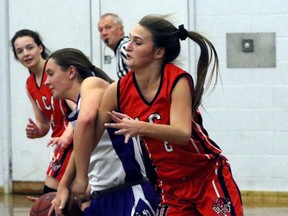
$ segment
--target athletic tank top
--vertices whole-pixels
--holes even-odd
[[[187,143],[182,145],[170,143],[163,141],[154,139],[147,137],[142,137],[143,140],[149,152],[158,174],[159,180],[170,181],[182,179],[201,173],[210,172],[214,170],[215,166],[211,166],[211,164],[215,164],[216,159],[221,152],[220,148],[209,138],[208,134],[204,128],[202,122],[202,118],[198,109],[191,123],[192,131],[191,140]],[[118,103],[120,112],[124,113],[135,119],[156,124],[170,124],[170,113],[171,97],[174,87],[180,78],[184,77],[189,80],[191,88],[193,88],[193,81],[191,75],[179,68],[173,64],[167,64],[161,75],[161,81],[157,92],[154,98],[151,102],[146,101],[139,89],[133,71],[129,73],[118,82]]]
[[[129,144],[124,144],[124,136],[114,135],[115,129],[106,129],[103,134],[98,144],[91,154],[90,160],[88,178],[89,176],[89,182],[91,186],[91,191],[100,191],[122,184],[139,180],[146,176],[145,171],[144,163],[143,163],[141,147],[139,143],[136,138],[130,139]],[[78,114],[80,110],[81,97],[79,95],[76,108],[68,117],[75,127],[77,120]]]
[[[57,137],[61,136],[64,131],[68,123],[67,116],[68,110],[68,106],[66,106],[66,102],[63,100],[53,98],[52,94],[49,88],[45,85],[45,80],[46,82],[47,75],[44,69],[42,76],[41,86],[38,86],[35,79],[35,75],[31,73],[27,80],[26,84],[27,86],[28,91],[31,96],[36,103],[38,107],[44,114],[50,123],[52,130],[52,137]]]

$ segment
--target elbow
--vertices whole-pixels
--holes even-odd
[[[175,144],[186,145],[189,143],[191,136],[191,132],[183,132],[183,130],[180,136],[179,136],[177,140],[174,141]]]
[[[95,116],[82,116],[81,119],[78,119],[77,124],[79,123],[80,124],[86,126],[90,126],[95,124],[95,120],[96,120]]]
[[[182,140],[183,138],[182,143],[182,144],[187,145],[189,143],[191,136],[183,136]]]

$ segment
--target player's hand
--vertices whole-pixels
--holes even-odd
[[[47,147],[52,146],[52,147],[56,145],[62,148],[62,149],[66,149],[71,143],[71,140],[69,138],[61,136],[62,137],[55,137],[50,139],[47,145]]]
[[[38,198],[37,197],[27,196],[27,198],[26,196],[27,200],[31,201],[32,202],[38,201],[37,200]]]
[[[71,195],[76,202],[78,203],[79,207],[81,207],[81,204],[89,199],[86,194],[86,192],[88,185],[88,177],[86,178],[80,178],[76,176],[76,177],[73,182],[71,188]]]
[[[105,123],[105,127],[107,128],[111,128],[118,129],[115,133],[117,135],[124,135],[125,137],[125,141],[123,142],[127,143],[130,138],[135,136],[138,135],[137,132],[138,128],[137,125],[139,122],[129,117],[128,115],[114,111],[110,112],[108,112],[108,114],[115,123]]]
[[[48,213],[48,216],[54,216],[53,212],[57,216],[64,216],[64,215],[63,211],[66,206],[69,199],[69,192],[68,188],[62,187],[59,186],[57,191],[56,196],[52,201],[52,207],[51,205],[50,209]]]
[[[34,139],[39,137],[39,133],[40,133],[39,129],[35,122],[30,118],[29,117],[28,122],[26,128],[26,134],[27,138]]]

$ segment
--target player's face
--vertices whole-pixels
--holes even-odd
[[[42,58],[41,54],[43,50],[43,48],[40,44],[40,46],[37,45],[32,37],[28,36],[22,36],[24,37],[19,37],[15,40],[14,45],[17,57],[18,60],[26,67],[30,69],[36,66],[40,63],[40,61]]]
[[[51,58],[47,61],[46,68],[47,78],[45,82],[46,85],[48,86],[52,93],[54,98],[60,98],[64,99],[67,98],[67,95],[66,95],[70,87],[69,76],[69,70],[64,70],[57,64],[53,58]]]
[[[117,24],[114,23],[113,18],[112,16],[108,16],[98,21],[98,29],[101,38],[107,46],[114,50],[119,41],[123,36],[124,35],[123,28],[121,25]]]
[[[127,58],[126,65],[132,69],[136,70],[140,68],[143,68],[151,64],[155,59],[155,50],[153,45],[152,36],[150,32],[146,29],[139,25],[136,25],[132,30],[130,34],[130,41],[128,45],[127,46]]]

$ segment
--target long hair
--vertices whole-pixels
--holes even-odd
[[[42,51],[41,55],[43,59],[47,60],[50,53],[50,52],[43,43],[42,40],[42,39],[38,32],[27,29],[24,29],[17,31],[11,40],[11,44],[13,51],[14,56],[17,60],[18,59],[17,54],[15,48],[15,42],[17,38],[27,36],[33,38],[33,39],[38,46],[42,45],[41,46],[43,47],[43,51]]]
[[[110,83],[114,82],[113,81],[104,71],[99,68],[95,67],[88,58],[83,52],[77,49],[71,48],[66,48],[55,51],[49,57],[49,59],[52,58],[55,60],[56,64],[60,66],[63,70],[66,70],[72,65],[76,68],[80,76],[79,78],[83,80],[84,79],[91,76],[95,76],[105,80],[106,81]]]
[[[186,30],[182,24],[179,28],[176,28],[171,22],[167,20],[167,16],[155,15],[147,15],[142,18],[139,23],[142,27],[146,28],[152,35],[152,40],[155,48],[165,48],[165,54],[162,68],[164,68],[166,64],[173,62],[179,55],[181,50],[180,40],[184,40],[188,37],[196,43],[197,43],[200,48],[200,55],[197,66],[197,79],[194,88],[191,92],[193,100],[192,101],[192,113],[194,114],[201,103],[202,98],[204,91],[204,86],[208,71],[208,69],[212,63],[212,68],[210,77],[207,83],[206,89],[208,89],[215,75],[214,88],[216,86],[217,80],[219,73],[219,62],[217,53],[215,48],[211,42],[202,35],[196,32]]]

